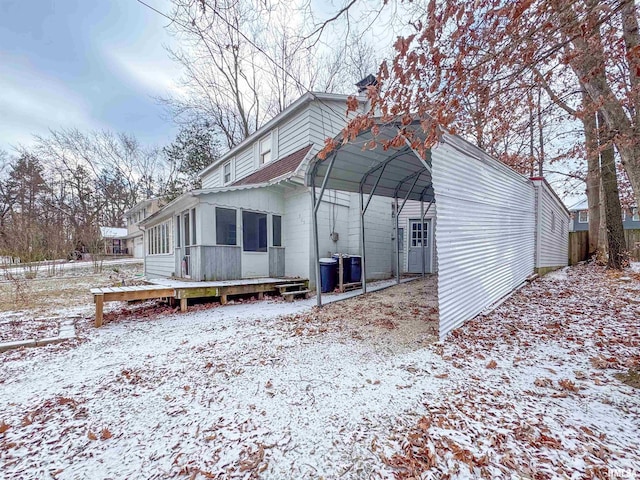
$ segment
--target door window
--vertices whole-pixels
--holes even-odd
[[[423,239],[423,230],[424,232],[424,246],[428,248],[429,238],[429,223],[425,222],[423,225],[424,229],[419,221],[411,221],[411,247],[421,247]]]

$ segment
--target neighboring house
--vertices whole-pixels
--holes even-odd
[[[569,208],[571,215],[571,224],[570,231],[588,231],[589,227],[589,217],[588,204],[586,199],[584,199]],[[640,215],[637,208],[622,208],[622,221],[624,229],[640,229]]]
[[[346,124],[346,95],[307,93],[240,144],[228,152],[202,172],[202,188],[181,196],[141,223],[146,235],[145,274],[149,277],[176,277],[197,280],[225,280],[255,277],[297,276],[308,278],[315,285],[312,247],[311,192],[304,179],[309,162],[324,145],[326,138],[336,136]],[[360,235],[357,194],[332,191],[326,193],[319,212],[320,251],[324,257],[336,253],[360,254]],[[390,199],[375,198],[369,208],[367,233],[371,240],[370,251],[379,253],[369,263],[368,278],[388,278],[392,273],[392,258],[391,254],[393,230]]]
[[[160,210],[165,203],[162,198],[154,197],[139,202],[130,209],[125,212],[124,215],[127,227],[126,244],[125,246],[129,254],[136,258],[144,258],[144,234],[139,226],[140,222]]]
[[[127,232],[127,228],[109,227],[104,227],[99,227],[103,246],[103,253],[106,255],[127,255],[126,240]]]

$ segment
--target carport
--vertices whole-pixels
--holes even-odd
[[[426,213],[434,202],[434,196],[432,184],[430,158],[424,159],[412,149],[408,141],[403,147],[384,150],[380,148],[364,150],[364,146],[373,140],[373,132],[369,130],[360,134],[356,140],[341,145],[324,160],[317,158],[308,170],[307,182],[311,187],[313,202],[313,233],[315,256],[319,259],[318,220],[318,210],[326,190],[340,190],[359,194],[360,236],[360,247],[362,259],[362,281],[363,293],[367,293],[366,266],[365,216],[369,205],[374,195],[391,198],[394,200],[394,234],[396,238],[394,251],[396,278],[400,283],[399,258],[400,254],[397,241],[398,223],[398,216],[408,200],[420,201],[421,207],[421,218],[423,222]],[[379,142],[394,139],[401,125],[392,123],[381,126],[375,141]],[[425,275],[425,255],[424,242],[421,238],[422,260],[422,275]],[[316,260],[315,265],[316,285],[320,285],[320,265]],[[317,305],[322,306],[320,289],[317,289]]]
[[[327,189],[359,193],[360,235],[364,294],[366,290],[367,265],[365,229],[367,207],[374,195],[393,199],[395,206],[394,246],[396,278],[399,283],[398,215],[408,200],[420,201],[422,222],[431,205],[436,205],[435,238],[440,337],[480,313],[524,282],[534,269],[535,231],[535,191],[531,181],[513,171],[478,148],[455,135],[443,134],[438,145],[427,151],[424,158],[405,140],[405,145],[383,149],[380,143],[394,138],[403,126],[398,122],[375,122],[375,148],[369,148],[374,137],[371,130],[361,132],[356,138],[342,144],[341,136],[336,138],[339,146],[324,159],[314,158],[307,171],[306,182],[312,190],[316,285],[320,285],[318,226],[318,208]],[[413,125],[413,135],[420,136],[421,130],[417,120]],[[422,271],[424,275],[424,242],[422,242]],[[323,305],[319,287],[317,297],[318,306]]]

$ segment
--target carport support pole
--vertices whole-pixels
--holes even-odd
[[[322,307],[321,292],[321,276],[319,260],[319,247],[318,224],[318,217],[317,215],[327,183],[333,167],[336,156],[335,152],[332,157],[324,177],[319,195],[316,199],[316,189],[315,178],[317,171],[317,163],[315,164],[311,178],[311,184],[313,207],[313,235],[314,239],[315,261],[316,293],[318,307]]]
[[[361,263],[362,287],[363,293],[367,293],[366,276],[366,265],[365,242],[365,227],[364,220],[365,212],[364,208],[363,191],[363,187],[361,183],[359,190],[359,199],[360,215],[361,237]]]
[[[319,242],[318,235],[317,216],[315,207],[316,203],[315,173],[315,168],[311,180],[311,185],[313,209],[312,213],[313,215],[312,225],[315,259],[315,271],[317,306],[322,307],[321,292],[321,282],[319,258]]]
[[[400,261],[399,240],[400,242],[399,233],[399,222],[398,197],[395,195],[394,200],[395,209],[394,207],[395,225],[395,249],[396,271],[396,280],[398,285],[400,282]]]
[[[425,278],[425,241],[424,218],[425,214],[424,209],[424,198],[422,195],[420,200],[421,214],[420,216],[421,220],[421,263],[421,267],[422,277]]]

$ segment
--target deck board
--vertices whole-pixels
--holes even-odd
[[[181,311],[186,311],[188,299],[214,297],[219,297],[221,303],[226,305],[228,296],[234,295],[257,294],[260,299],[265,292],[275,292],[283,287],[308,285],[308,280],[299,278],[255,278],[253,279],[246,279],[212,282],[185,282],[168,279],[162,279],[151,284],[145,285],[113,287],[101,287],[91,288],[90,292],[94,297],[94,302],[96,306],[96,313],[95,324],[97,328],[103,325],[103,303],[113,301],[127,301],[166,298],[180,299]]]

